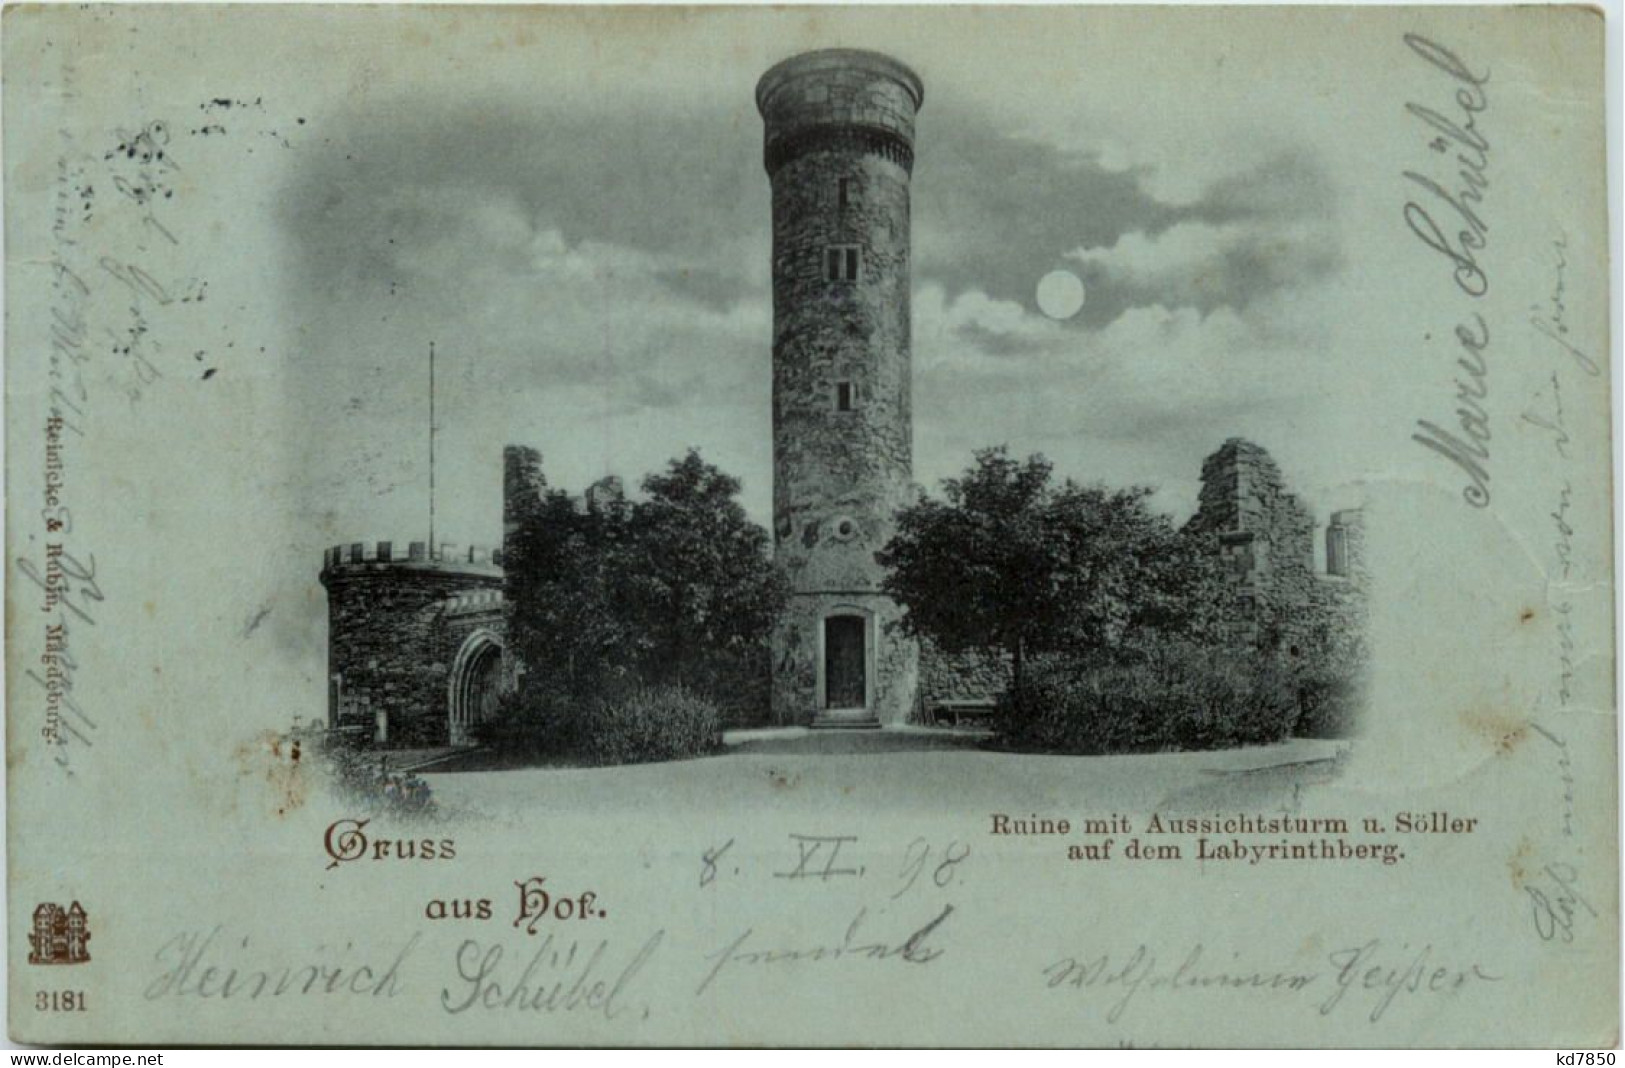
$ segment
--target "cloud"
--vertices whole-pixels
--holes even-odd
[[[1144,191],[1141,171],[1110,169],[1092,155],[1067,152],[1043,142],[1011,135],[974,113],[948,115],[923,132],[914,179],[916,274],[921,279],[940,283],[950,294],[979,289],[996,298],[1032,305],[1035,282],[1073,248],[1110,242],[1126,231],[1163,228],[1177,220],[1179,213]]]
[[[1226,305],[1244,309],[1270,294],[1330,276],[1341,266],[1333,187],[1319,162],[1299,147],[1279,148],[1263,159],[1241,155],[1230,171],[1212,176],[1196,195],[1170,200],[1159,194],[1158,174],[1165,168],[1154,155],[1132,160],[1117,141],[1102,140],[1112,154],[1072,150],[1010,134],[971,110],[933,126],[922,146],[915,184],[917,209],[916,272],[921,281],[940,283],[951,296],[975,290],[1034,311],[1037,280],[1060,265],[1080,266],[1090,297],[1070,328],[1081,331],[1104,328],[1131,307],[1190,304],[1207,312]],[[1167,273],[1123,271],[1104,253],[1118,249],[1142,262],[1152,250],[1171,261]],[[985,340],[993,349],[1010,343],[995,330]]]
[[[1267,297],[1320,282],[1338,269],[1342,259],[1326,223],[1320,219],[1216,224],[1183,221],[1157,235],[1141,231],[1123,235],[1111,246],[1073,250],[1066,258],[1076,264],[1091,292],[1110,294],[1124,311],[1154,305],[1193,308],[1209,312],[1224,307],[1246,312]]]
[[[943,284],[932,282],[917,288],[913,304],[915,349],[941,369],[956,368],[973,371],[986,362],[995,368],[1011,357],[1039,355],[1067,343],[1067,335],[1057,323],[1029,312],[1020,302],[993,298],[979,289],[962,292],[950,298]]]
[[[655,277],[673,294],[716,312],[724,312],[743,302],[751,300],[765,301],[767,297],[766,271],[747,272],[737,269],[682,265],[673,265],[659,270]]]
[[[569,109],[404,104],[329,120],[330,142],[311,151],[280,197],[285,310],[303,346],[290,397],[325,429],[300,445],[312,512],[346,513],[371,500],[383,536],[406,524],[422,477],[427,343],[438,343],[440,463],[466,474],[441,480],[446,515],[470,517],[454,539],[491,541],[500,519],[500,447],[509,440],[539,444],[555,484],[577,487],[610,470],[634,480],[692,444],[745,479],[751,511],[765,522],[770,478],[770,206],[757,121],[746,102],[681,110],[661,101],[610,110],[588,99]],[[1068,473],[1159,479],[1194,465],[1217,439],[1298,410],[1285,381],[1304,382],[1305,296],[1336,273],[1340,259],[1325,178],[1306,154],[1241,155],[1184,199],[1160,194],[1155,157],[1104,158],[1005,130],[971,109],[942,108],[923,127],[913,190],[916,458],[923,481],[957,470],[972,447],[1012,439],[1052,453]],[[1039,277],[1061,265],[1078,270],[1089,290],[1082,314],[1062,324],[1038,314],[1033,294]]]
[[[333,132],[312,153],[280,200],[279,219],[290,237],[302,279],[318,290],[337,283],[383,282],[391,263],[377,255],[386,242],[426,249],[466,246],[478,235],[497,258],[515,250],[507,233],[556,230],[568,248],[586,241],[669,256],[679,267],[712,269],[721,277],[744,278],[735,268],[743,248],[763,242],[768,229],[767,188],[760,172],[760,130],[723,107],[713,114],[686,113],[671,103],[613,107],[587,100],[566,107],[529,103],[521,109],[503,101],[448,102],[413,98],[330,119],[323,126]]]
[[[916,337],[916,477],[927,486],[961,470],[975,448],[1007,442],[1017,453],[1045,452],[1061,473],[1087,481],[1138,482],[1160,488],[1157,506],[1181,514],[1192,508],[1201,459],[1226,438],[1240,433],[1272,444],[1281,440],[1283,429],[1310,421],[1324,391],[1322,376],[1332,369],[1316,352],[1265,331],[1248,318],[1227,307],[1206,314],[1192,307],[1149,306],[1130,309],[1105,329],[1079,332],[1031,315],[1003,325],[1000,345],[990,350],[974,332],[989,329],[990,318],[965,314],[983,303],[982,299],[944,299],[940,290],[930,290],[918,312],[920,323],[937,325]]]
[[[309,511],[372,515],[355,521],[384,534],[409,525],[424,483],[428,343],[438,345],[437,420],[442,470],[440,494],[449,538],[486,543],[500,530],[500,448],[509,441],[535,442],[547,452],[550,478],[577,487],[611,467],[633,479],[694,443],[737,472],[749,466],[748,436],[765,436],[766,351],[772,328],[765,276],[767,211],[763,189],[758,217],[748,222],[745,163],[737,180],[700,174],[659,179],[648,144],[637,139],[648,118],[632,114],[583,131],[578,117],[449,114],[403,109],[373,126],[359,124],[295,176],[279,214],[285,240],[284,306],[302,341],[291,401],[324,429],[298,444]],[[709,157],[730,134],[659,140],[663,151]],[[753,491],[765,491],[765,476],[751,469]]]
[[[1166,276],[1171,272],[1214,261],[1245,233],[1245,228],[1233,225],[1219,226],[1184,221],[1158,234],[1135,231],[1120,236],[1111,245],[1095,248],[1081,248],[1067,255],[1085,265],[1097,265],[1125,280],[1143,284]]]

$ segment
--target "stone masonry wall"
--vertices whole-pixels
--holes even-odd
[[[1315,611],[1323,623],[1325,654],[1337,663],[1359,665],[1365,662],[1367,652],[1365,638],[1369,619],[1368,610],[1371,578],[1365,558],[1365,519],[1361,509],[1334,512],[1326,533],[1328,573],[1320,577],[1315,590]]]
[[[1356,508],[1335,513],[1327,531],[1328,563],[1335,573],[1318,575],[1314,568],[1314,519],[1296,496],[1287,491],[1278,466],[1263,448],[1234,437],[1204,461],[1198,510],[1187,529],[1208,539],[1208,545],[1225,561],[1235,588],[1231,622],[1238,639],[1300,655],[1314,654],[1358,661],[1363,655],[1367,585],[1363,548],[1363,514]]]
[[[516,583],[510,577],[525,574],[529,564],[524,553],[520,533],[539,512],[547,483],[542,467],[542,455],[537,449],[521,445],[507,445],[504,449],[503,517],[504,523],[503,543],[505,620],[505,633],[518,636],[512,622],[519,605]],[[517,691],[526,666],[518,658],[516,642],[506,646],[503,664],[504,690],[509,693]]]
[[[334,727],[358,727],[370,745],[379,711],[387,714],[387,748],[445,745],[448,740],[448,681],[450,668],[463,642],[478,628],[501,635],[501,569],[485,558],[477,564],[467,560],[400,559],[369,547],[365,554],[344,549],[329,551],[320,580],[327,589],[329,612],[329,679],[338,674],[338,707],[329,712]]]
[[[1357,508],[1333,513],[1326,532],[1326,569],[1329,574],[1362,581],[1366,578],[1365,549],[1365,526],[1363,512]]]
[[[773,635],[772,723],[783,726],[808,725],[822,706],[818,684],[821,655],[820,630],[828,614],[853,612],[868,613],[867,681],[872,693],[872,708],[881,725],[903,724],[917,717],[917,645],[894,626],[902,611],[893,601],[881,595],[817,594],[792,598],[781,617]]]
[[[889,161],[816,151],[786,167],[774,180],[774,292],[775,308],[773,417],[775,534],[793,589],[873,589],[879,576],[872,554],[889,539],[892,513],[909,500],[912,467],[907,174]],[[858,281],[828,281],[823,270],[826,249],[851,244],[861,248]],[[838,411],[837,389],[847,383],[850,411]],[[836,206],[841,178],[849,182],[847,209]],[[857,524],[855,531],[841,535],[833,524],[845,516]]]
[[[1317,578],[1314,568],[1314,520],[1306,508],[1286,489],[1279,467],[1264,449],[1240,438],[1231,438],[1203,462],[1198,510],[1187,529],[1206,537],[1210,546],[1225,562],[1236,586],[1233,623],[1241,636],[1272,645],[1291,645],[1312,621],[1304,617],[1303,608],[1314,601]]]
[[[927,712],[935,702],[972,700],[993,701],[1005,692],[1011,681],[1011,666],[1007,655],[971,649],[960,653],[948,653],[927,640],[920,643],[919,671],[922,712]]]

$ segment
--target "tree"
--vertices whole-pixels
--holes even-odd
[[[696,684],[714,680],[709,669],[725,668],[766,649],[769,633],[787,597],[787,587],[770,557],[768,532],[749,520],[738,500],[740,481],[704,461],[695,449],[670,462],[665,471],[647,476],[641,485],[645,497],[632,506],[618,584],[619,604],[642,643],[643,676],[649,680]]]
[[[1164,516],[1149,510],[1145,486],[1114,490],[1067,481],[1053,485],[1051,464],[1039,454],[1017,462],[1003,446],[976,451],[974,464],[960,477],[943,482],[945,501],[924,498],[899,513],[897,532],[876,558],[888,571],[882,588],[906,610],[901,625],[911,635],[928,638],[951,653],[972,649],[1001,650],[1011,659],[1013,687],[1019,694],[1024,664],[1034,654],[1054,652],[1132,656],[1137,635],[1150,630],[1181,630],[1203,615],[1200,607],[1211,586],[1204,556]]]
[[[637,639],[622,613],[615,611],[613,575],[625,541],[626,516],[623,509],[581,511],[569,494],[556,490],[547,492],[519,531],[514,560],[524,564],[509,567],[509,585],[515,599],[509,641],[527,668],[526,687],[540,686],[556,694],[580,697],[599,693],[612,675],[627,672]]]
[[[1059,607],[1051,649],[1097,653],[1118,660],[1139,658],[1156,635],[1176,635],[1204,640],[1213,637],[1229,588],[1219,568],[1217,555],[1197,537],[1180,532],[1169,517],[1149,509],[1150,488],[1139,485],[1113,491],[1101,486],[1081,486],[1068,480],[1054,494],[1045,513],[1045,526],[1058,546],[1055,600]]]
[[[549,696],[582,700],[603,697],[618,686],[635,682],[683,684],[725,705],[767,700],[768,636],[788,594],[785,583],[770,559],[768,533],[750,520],[738,502],[739,482],[692,452],[642,481],[643,499],[631,504],[612,495],[584,508],[568,494],[550,490],[522,523],[508,571],[513,598],[510,642],[525,667],[526,704],[535,705]]]

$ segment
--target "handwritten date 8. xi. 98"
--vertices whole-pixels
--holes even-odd
[[[941,890],[953,885],[971,851],[969,845],[954,839],[938,845],[922,837],[913,838],[901,852],[881,852],[878,867],[861,858],[875,854],[860,847],[857,835],[792,833],[787,836],[788,849],[781,855],[775,852],[770,874],[776,879],[821,883],[882,877],[896,884],[892,899],[901,897],[918,886],[933,885]],[[700,857],[699,887],[712,887],[720,880],[745,874],[734,837],[704,851]]]

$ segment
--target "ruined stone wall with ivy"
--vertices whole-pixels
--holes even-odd
[[[1350,651],[1363,646],[1367,584],[1364,560],[1363,516],[1358,509],[1336,512],[1327,531],[1327,573],[1315,568],[1315,517],[1288,488],[1277,464],[1264,448],[1243,439],[1231,438],[1204,461],[1198,508],[1186,528],[1222,560],[1232,586],[1227,622],[1232,640],[1298,656],[1320,655],[1334,645]]]

